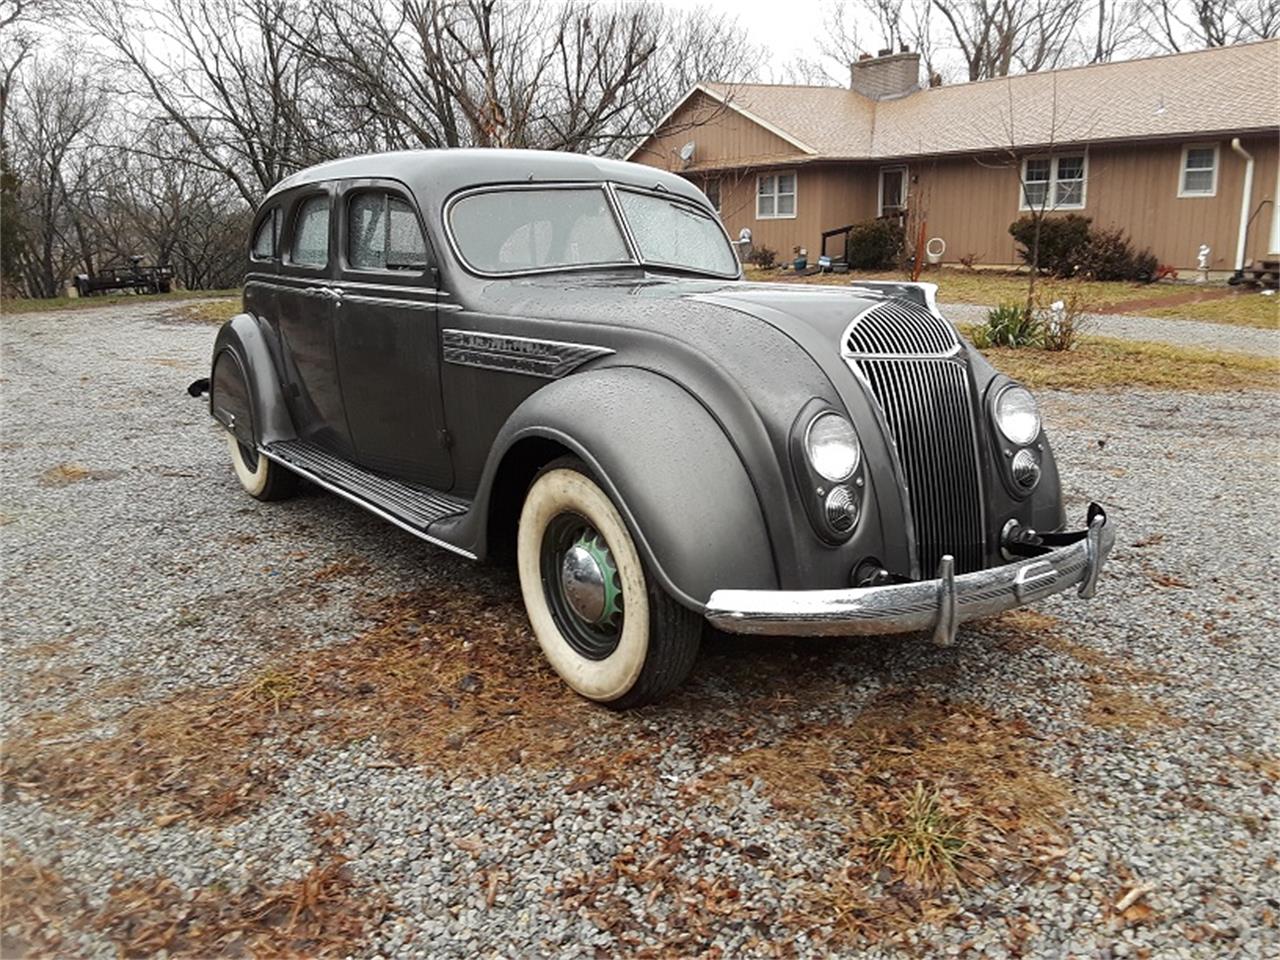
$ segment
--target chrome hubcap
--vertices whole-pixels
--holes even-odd
[[[565,598],[572,611],[588,623],[595,624],[602,620],[606,607],[605,574],[596,558],[580,541],[567,551],[561,566],[561,582]]]

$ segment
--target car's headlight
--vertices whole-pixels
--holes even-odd
[[[827,481],[839,483],[849,479],[858,467],[861,455],[860,445],[853,427],[843,416],[830,412],[825,412],[815,417],[808,426],[804,440],[805,452],[815,472]]]
[[[1000,393],[995,404],[995,420],[1001,432],[1012,443],[1021,445],[1030,444],[1039,436],[1041,425],[1041,418],[1034,398],[1028,390],[1020,386],[1009,386]]]

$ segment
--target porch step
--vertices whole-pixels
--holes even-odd
[[[444,518],[466,513],[472,504],[468,501],[428,488],[397,481],[369,471],[307,441],[291,440],[272,443],[263,447],[262,452],[272,459],[360,504],[389,515],[402,524],[423,532],[432,524]]]

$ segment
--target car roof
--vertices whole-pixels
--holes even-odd
[[[552,182],[592,182],[609,181],[648,189],[659,188],[704,203],[701,193],[685,178],[650,166],[567,152],[473,148],[398,151],[363,155],[331,161],[304,169],[280,181],[268,194],[267,200],[291,189],[330,180],[382,178],[400,181],[414,191],[424,208],[430,203],[438,209],[443,200],[458,190],[492,184]]]

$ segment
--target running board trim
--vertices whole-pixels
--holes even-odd
[[[427,533],[424,529],[414,526],[395,514],[343,487],[334,483],[313,471],[300,466],[271,450],[269,445],[261,445],[257,447],[258,453],[277,463],[320,487],[349,501],[422,540],[471,560],[478,560],[475,553]]]

